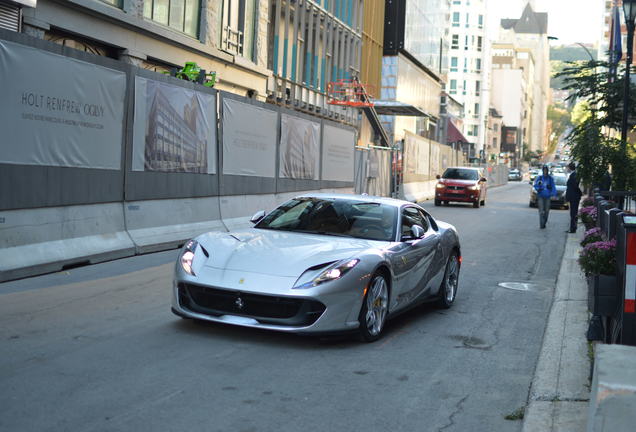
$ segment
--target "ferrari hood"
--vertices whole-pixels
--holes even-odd
[[[263,229],[250,229],[228,233],[208,233],[197,238],[198,243],[205,248],[209,255],[205,266],[223,270],[232,270],[281,276],[298,277],[307,269],[315,266],[348,258],[354,258],[362,251],[369,249],[381,247],[384,242],[342,237],[288,232]]]

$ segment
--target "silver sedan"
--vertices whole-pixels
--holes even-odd
[[[187,242],[177,259],[173,288],[172,312],[181,317],[265,329],[299,333],[326,334],[344,331],[357,332],[364,341],[374,341],[380,337],[387,319],[422,302],[435,301],[441,308],[449,308],[455,300],[461,262],[460,246],[457,231],[452,225],[436,220],[421,207],[405,201],[361,195],[312,194],[294,198],[267,214],[259,212],[252,218],[253,228],[232,232],[209,232]]]

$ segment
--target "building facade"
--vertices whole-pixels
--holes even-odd
[[[440,119],[440,104],[443,86],[443,78],[447,71],[448,47],[447,38],[450,0],[395,0],[386,3],[381,98],[376,104],[376,109],[380,115],[385,128],[394,141],[402,140],[406,131],[432,139],[437,139]]]
[[[475,144],[475,148],[478,154],[483,150],[486,139],[486,126],[489,102],[485,91],[487,60],[486,4],[486,0],[452,0],[449,39],[449,63],[447,92],[464,105],[465,117],[463,128],[464,135]]]
[[[512,45],[516,50],[523,49],[529,50],[527,56],[531,56],[534,64],[534,72],[530,83],[533,94],[533,105],[531,113],[527,113],[530,117],[530,127],[527,133],[527,149],[534,151],[544,151],[547,147],[547,109],[550,98],[550,78],[549,47],[547,31],[548,18],[547,13],[535,12],[529,2],[519,19],[502,19],[499,39],[500,43]],[[494,74],[493,76],[493,90],[497,86]],[[505,111],[503,111],[504,121],[507,125]]]

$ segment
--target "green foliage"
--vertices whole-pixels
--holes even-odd
[[[579,162],[578,173],[584,185],[598,184],[609,167],[613,166],[614,184],[618,185],[634,183],[634,174],[636,170],[636,153],[630,145],[626,154],[617,139],[608,136],[601,131],[613,130],[620,131],[622,123],[623,79],[625,70],[624,66],[620,67],[615,80],[610,79],[608,62],[587,60],[589,61],[569,62],[555,77],[562,79],[565,84],[563,88],[570,92],[569,100],[578,102],[572,113],[572,122],[574,126],[566,138],[571,146],[573,158]],[[630,90],[630,119],[636,115],[636,89]]]
[[[549,105],[547,113],[547,117],[550,126],[548,148],[547,153],[553,153],[557,145],[560,138],[567,130],[571,125],[571,117],[568,111],[555,105]]]
[[[550,52],[550,60],[553,61],[571,62],[581,60],[589,60],[589,55],[583,47],[576,45],[573,46],[559,46],[551,47]],[[591,54],[596,60],[597,54],[595,49],[590,49]]]

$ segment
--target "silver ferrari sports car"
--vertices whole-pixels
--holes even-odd
[[[173,288],[172,312],[181,317],[257,328],[300,333],[325,334],[347,331],[358,332],[364,341],[374,341],[380,337],[387,319],[421,302],[436,301],[440,307],[449,308],[455,300],[461,262],[460,246],[457,231],[452,225],[436,220],[419,206],[406,201],[361,195],[329,194],[311,194],[293,198],[267,214],[263,210],[252,217],[253,228],[231,232],[208,232],[185,243],[177,260]]]

